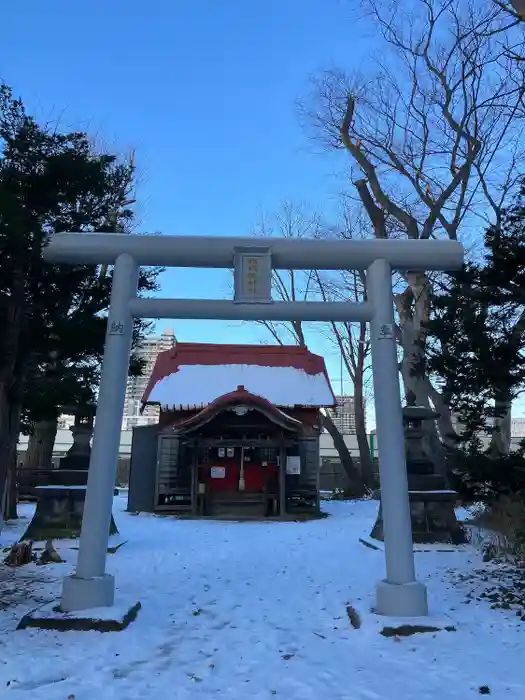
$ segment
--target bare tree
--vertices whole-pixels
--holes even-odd
[[[365,411],[370,359],[369,329],[367,322],[355,323],[342,323],[330,322],[328,335],[340,354],[345,368],[353,385],[354,399],[354,414],[357,440],[359,449],[361,473],[367,486],[374,484],[373,465],[366,429],[366,418]],[[324,301],[346,301],[358,304],[366,300],[366,277],[364,272],[352,270],[333,273],[314,271],[317,296]],[[337,225],[323,232],[323,236],[333,236],[347,239],[369,237],[369,227],[363,216],[343,200],[339,213]]]
[[[365,398],[365,376],[368,365],[370,350],[368,327],[366,321],[358,324],[331,322],[329,336],[341,355],[342,361],[353,385],[355,426],[360,458],[360,471],[367,486],[372,486],[374,482],[372,460],[366,431]],[[336,280],[328,279],[315,270],[315,277],[320,298],[324,301],[362,301],[364,294],[364,281],[357,272],[347,273]]]
[[[340,353],[354,387],[354,406],[356,429],[360,458],[360,468],[358,472],[344,439],[329,412],[322,413],[323,426],[332,437],[342,465],[356,495],[363,495],[366,487],[372,487],[374,479],[371,459],[366,431],[365,408],[365,377],[369,347],[366,325],[330,323],[325,328],[325,333]],[[328,276],[314,270],[303,272],[291,271],[273,271],[274,294],[283,301],[294,301],[312,299],[343,299],[349,301],[361,301],[364,293],[363,279],[358,274],[348,273]],[[350,234],[344,225],[328,232],[317,214],[310,212],[306,207],[286,201],[270,223],[267,217],[262,217],[256,234],[268,236],[277,235],[290,238],[315,237]],[[292,342],[303,347],[307,346],[308,325],[297,319],[288,323],[260,322],[278,343]]]
[[[319,139],[331,148],[344,149],[351,158],[354,190],[370,221],[375,237],[384,238],[403,235],[416,240],[442,236],[472,242],[471,232],[484,226],[487,221],[500,222],[504,200],[516,183],[522,122],[520,118],[525,90],[523,67],[509,56],[508,47],[513,20],[501,7],[462,0],[417,0],[409,6],[366,0],[367,8],[385,48],[367,76],[331,69],[313,80],[312,99],[301,108]],[[406,391],[411,391],[420,405],[433,405],[441,415],[440,431],[447,434],[453,433],[450,412],[424,372],[426,326],[433,290],[430,276],[406,271],[404,275],[405,290],[394,298],[399,319],[398,338],[403,350],[401,372]],[[439,456],[437,433],[433,439]],[[443,470],[443,455],[437,457]]]

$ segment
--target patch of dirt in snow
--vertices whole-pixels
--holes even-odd
[[[59,582],[65,571],[65,567],[53,564],[42,566],[31,564],[15,568],[8,567],[0,562],[0,634],[5,630],[13,630],[25,613],[56,598]],[[22,504],[19,508],[20,516],[17,520],[7,523],[0,534],[0,554],[2,563],[12,544],[19,540],[31,519],[34,508],[34,504]],[[38,553],[43,549],[43,545],[36,543],[33,550]]]
[[[172,697],[178,700],[254,699],[317,700],[432,700],[445,694],[447,700],[475,699],[486,686],[494,699],[523,700],[525,696],[520,620],[490,609],[482,599],[465,605],[467,580],[459,580],[459,574],[470,575],[480,563],[474,552],[418,553],[416,561],[420,577],[428,583],[432,608],[458,630],[453,634],[439,633],[387,638],[378,634],[386,622],[401,626],[404,621],[385,621],[370,613],[375,583],[384,576],[384,553],[362,547],[358,539],[369,532],[376,518],[376,502],[327,503],[331,518],[304,523],[221,523],[210,521],[186,521],[115,513],[120,531],[129,543],[108,560],[109,571],[115,574],[119,593],[139,599],[143,606],[136,621],[125,631],[110,634],[29,630],[0,634],[0,697],[15,700],[65,700],[71,694],[78,700],[127,700]],[[59,577],[70,565],[59,565],[47,574],[39,595],[59,594]],[[116,510],[125,510],[125,500],[116,498]],[[353,626],[348,609],[361,622]]]
[[[470,604],[474,600],[484,602],[494,610],[511,611],[525,623],[525,569],[506,564],[492,564],[484,567],[475,569],[468,573],[452,573],[452,577],[456,584],[466,588],[465,603]]]
[[[53,599],[56,587],[56,580],[49,580],[49,577],[39,575],[29,565],[18,569],[11,569],[0,565],[0,609],[4,610],[22,605],[26,607],[35,607],[40,604],[43,604]]]

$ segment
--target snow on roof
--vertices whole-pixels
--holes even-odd
[[[235,386],[242,384],[249,393],[262,397],[276,406],[314,406],[318,407],[334,405],[330,388],[323,374],[309,375],[295,368],[285,367],[265,367],[249,365],[229,365],[211,366],[195,365],[180,367],[178,372],[172,374],[157,383],[149,396],[148,403],[158,403],[163,408],[193,408],[205,406],[220,396],[230,392]]]
[[[164,409],[187,409],[204,407],[220,396],[235,391],[241,384],[250,393],[261,397],[277,406],[310,406],[314,407],[333,406],[336,402],[328,377],[323,358],[297,346],[279,346],[219,345],[187,343],[180,343],[174,348],[159,354],[142,402],[159,404]]]

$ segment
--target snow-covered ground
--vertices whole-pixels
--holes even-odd
[[[126,598],[140,600],[143,606],[136,621],[127,630],[117,633],[14,631],[24,612],[58,596],[61,576],[73,567],[76,551],[64,543],[59,549],[67,563],[8,570],[0,564],[0,698],[43,700],[118,700],[145,699],[239,700],[276,698],[286,700],[462,700],[479,697],[481,687],[487,685],[493,698],[525,700],[524,624],[514,611],[492,610],[486,600],[469,599],[469,572],[484,566],[475,552],[467,548],[454,552],[417,552],[418,576],[428,584],[432,611],[440,625],[452,625],[457,631],[420,634],[404,638],[385,638],[378,633],[387,621],[371,614],[374,584],[384,573],[383,553],[363,546],[358,538],[369,533],[375,517],[377,502],[326,503],[330,518],[306,523],[231,523],[126,515],[124,497],[115,499],[115,517],[126,544],[108,558],[108,568],[117,578],[118,591]],[[16,540],[32,511],[26,505],[21,522],[4,530],[1,541],[4,546]],[[363,619],[361,629],[351,627],[346,606],[351,604]]]

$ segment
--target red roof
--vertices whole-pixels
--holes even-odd
[[[177,343],[175,347],[159,353],[142,399],[143,404],[147,403],[149,397],[157,382],[177,372],[180,366],[195,365],[209,365],[213,366],[228,365],[256,365],[270,367],[290,367],[301,370],[310,375],[324,374],[330,388],[330,384],[324,358],[311,352],[305,347],[293,345],[246,345],[191,343]],[[336,401],[334,395],[334,406]]]
[[[245,404],[261,411],[266,414],[269,418],[278,424],[290,430],[297,431],[301,423],[277,408],[271,403],[262,397],[254,395],[247,391],[243,386],[239,386],[235,391],[217,398],[200,411],[192,416],[174,424],[173,427],[187,429],[198,426],[210,420],[216,415],[224,410],[237,404]]]

